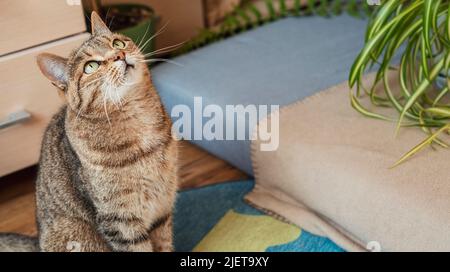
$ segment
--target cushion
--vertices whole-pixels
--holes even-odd
[[[255,189],[247,196],[247,200],[258,206],[275,213],[317,235],[325,235],[347,250],[359,251],[367,248],[386,251],[450,251],[450,184],[448,176],[449,150],[440,148],[435,149],[427,148],[397,167],[391,168],[399,158],[427,137],[419,128],[402,128],[394,138],[395,123],[367,118],[350,107],[348,82],[339,85],[281,109],[268,118],[268,122],[259,122],[264,127],[279,117],[280,135],[279,148],[272,152],[263,152],[259,150],[260,139],[252,143],[256,183]],[[374,78],[371,74],[364,78],[367,85]],[[399,116],[388,108],[383,113]],[[392,84],[396,85],[396,74],[391,74]],[[366,96],[362,101],[367,106],[369,100]],[[378,91],[383,91],[382,86],[378,86]]]
[[[296,226],[273,218],[246,204],[243,200],[244,196],[253,188],[254,184],[253,180],[247,180],[220,184],[184,191],[179,194],[174,215],[174,226],[175,250],[180,251],[205,251],[212,252],[237,251],[241,252],[248,251],[270,251],[274,252],[299,251],[316,252],[320,251],[337,252],[344,250],[326,238],[314,235]]]
[[[169,63],[158,65],[152,69],[153,81],[169,114],[176,105],[187,105],[193,112],[194,97],[201,97],[203,105],[216,104],[223,108],[227,105],[286,105],[346,80],[352,63],[363,44],[366,21],[343,15],[329,18],[318,17],[286,18],[243,33],[173,59],[182,66]],[[194,143],[252,175],[249,140],[222,141],[195,140]],[[238,126],[246,127],[246,119],[242,118]],[[208,119],[203,117],[198,123],[202,126]],[[248,127],[252,128],[256,122],[252,122]],[[266,117],[262,113],[259,118]],[[195,125],[192,120],[192,130]]]

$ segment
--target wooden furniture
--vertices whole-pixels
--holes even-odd
[[[61,103],[56,90],[51,84],[40,72],[34,59],[40,52],[47,52],[67,56],[71,50],[83,42],[89,35],[86,31],[84,16],[81,5],[68,5],[66,1],[56,0],[37,1],[33,0],[1,0],[0,5],[0,24],[1,28],[0,49],[0,177],[4,175],[31,165],[38,161],[41,140],[45,128],[51,117],[58,109]]]

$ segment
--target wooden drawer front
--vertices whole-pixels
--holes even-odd
[[[9,53],[17,51],[54,40],[86,31],[86,26],[81,5],[68,5],[66,0],[0,0],[0,56]]]
[[[58,96],[56,88],[40,72],[35,59],[36,55],[42,52],[48,52],[57,54],[62,56],[66,56],[70,53],[72,49],[79,45],[90,36],[87,34],[81,34],[79,35],[48,44],[3,57],[0,57],[0,120],[4,120],[9,114],[25,110],[31,114],[31,118],[25,122],[1,129],[0,130],[0,176],[4,175],[36,163],[38,159],[43,132],[53,114],[57,111],[61,104],[62,99]]]

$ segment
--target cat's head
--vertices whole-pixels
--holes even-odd
[[[37,58],[38,65],[43,74],[55,85],[73,110],[85,115],[98,113],[105,107],[111,107],[126,100],[132,91],[139,89],[139,85],[148,80],[148,68],[143,61],[144,57],[137,45],[129,38],[123,35],[111,32],[98,15],[94,11],[91,16],[92,36],[78,48],[67,58],[46,53],[40,54]]]

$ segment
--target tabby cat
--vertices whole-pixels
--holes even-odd
[[[38,56],[37,61],[42,73],[55,85],[66,101],[66,105],[53,117],[45,133],[42,145],[36,188],[38,239],[12,234],[1,234],[0,239],[0,250],[19,251],[172,251],[172,212],[175,200],[177,187],[177,145],[171,134],[171,122],[152,83],[145,59],[138,46],[125,36],[111,32],[98,15],[94,12],[91,17],[92,36],[70,55],[68,59],[45,53]]]

